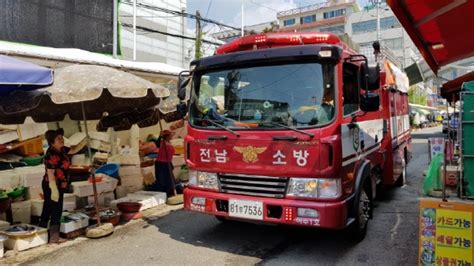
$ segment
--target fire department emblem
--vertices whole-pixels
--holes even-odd
[[[360,142],[360,130],[358,126],[355,126],[352,130],[353,143],[353,147],[355,151],[358,151]]]
[[[245,162],[250,163],[254,163],[258,161],[258,155],[264,152],[267,148],[265,147],[252,147],[254,146],[241,147],[235,146],[233,149],[238,152],[242,154],[243,160]]]

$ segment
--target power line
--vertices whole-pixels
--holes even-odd
[[[165,35],[173,37],[191,40],[195,41],[196,39],[197,38],[182,35],[165,32],[137,25],[136,28],[136,29],[147,32],[152,33],[156,33]],[[201,40],[205,43],[214,45],[219,46],[222,44],[220,43],[219,43],[203,39]],[[133,28],[133,25],[128,23],[121,23],[122,26],[129,28]]]
[[[157,6],[146,4],[141,3],[137,3],[136,6],[156,11],[163,12],[171,14],[185,17],[193,19],[197,19],[196,15],[184,12],[169,9],[163,8]],[[233,26],[227,25],[211,19],[200,17],[200,20],[205,22],[214,24],[229,28],[236,30],[240,30],[242,29]],[[129,5],[133,5],[133,3],[129,1],[124,1],[120,3]]]

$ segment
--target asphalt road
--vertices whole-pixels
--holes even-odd
[[[144,221],[124,229],[107,238],[83,242],[37,259],[28,263],[42,264],[95,265],[101,264],[132,265],[142,264],[179,265],[249,265],[254,264],[277,265],[304,265],[308,264],[329,265],[417,265],[418,198],[421,190],[422,174],[428,163],[427,138],[441,133],[441,127],[426,129],[413,133],[413,159],[408,166],[407,186],[391,189],[381,201],[376,202],[374,217],[370,222],[367,236],[361,243],[355,244],[348,240],[344,232],[318,230],[234,222],[223,224],[217,221],[214,217],[183,211],[174,212],[163,218],[150,221]]]

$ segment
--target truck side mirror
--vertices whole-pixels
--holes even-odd
[[[182,101],[183,100],[186,98],[186,88],[189,83],[191,79],[190,75],[190,71],[186,71],[181,71],[178,76],[177,93],[178,98]]]
[[[370,91],[372,90],[376,90],[380,88],[380,69],[379,65],[373,66],[366,66],[364,63],[361,68],[361,87]]]
[[[380,98],[378,94],[369,92],[361,95],[360,109],[365,112],[372,112],[377,111],[379,110],[380,102]]]

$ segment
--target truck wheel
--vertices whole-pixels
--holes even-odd
[[[406,159],[403,159],[402,162],[402,172],[399,177],[395,183],[395,186],[398,187],[402,187],[406,182],[406,167],[407,169],[406,163]]]
[[[367,232],[367,228],[370,216],[371,210],[371,202],[367,192],[367,186],[364,186],[359,192],[357,199],[358,200],[356,208],[357,208],[356,213],[355,221],[350,225],[349,229],[351,237],[354,241],[358,242],[362,241],[365,237]]]

